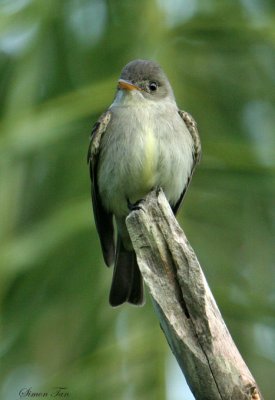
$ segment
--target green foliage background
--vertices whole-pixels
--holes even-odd
[[[146,307],[136,308],[127,305],[112,310],[107,303],[111,272],[104,267],[91,210],[88,172],[85,158],[92,124],[112,100],[120,70],[132,58],[146,58],[158,60],[170,78],[180,107],[190,112],[197,119],[203,146],[203,158],[194,178],[179,219],[200,260],[222,313],[233,337],[267,399],[273,398],[275,370],[275,206],[274,136],[275,118],[275,3],[271,0],[204,0],[141,0],[137,1],[93,0],[0,0],[0,118],[0,210],[1,215],[0,270],[1,333],[0,398],[12,400],[19,398],[19,388],[30,388],[34,391],[49,391],[56,386],[68,387],[71,399],[177,400],[190,398],[180,374],[175,378],[176,367],[152,309],[148,295]]]

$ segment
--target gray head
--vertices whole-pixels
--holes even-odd
[[[127,92],[131,92],[135,90],[140,92],[144,98],[155,100],[159,100],[168,97],[174,99],[173,91],[169,82],[166,76],[159,65],[155,62],[146,60],[133,60],[126,65],[123,69],[120,78],[118,82],[118,90],[123,89]]]

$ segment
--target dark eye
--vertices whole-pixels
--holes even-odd
[[[157,82],[152,81],[150,82],[149,83],[149,89],[151,92],[155,92],[157,90],[158,86]]]

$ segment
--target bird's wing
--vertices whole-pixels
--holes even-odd
[[[99,236],[103,254],[106,265],[109,266],[113,263],[115,251],[114,238],[113,215],[105,209],[102,204],[98,188],[97,172],[101,140],[111,119],[111,113],[109,110],[100,117],[93,127],[89,147],[87,160],[89,165],[91,181],[91,189],[93,208],[94,215],[96,226]]]
[[[196,166],[200,160],[201,156],[201,144],[199,134],[198,132],[196,123],[192,116],[188,113],[184,111],[179,110],[178,112],[180,116],[184,122],[193,140],[193,162],[188,180],[180,197],[173,209],[174,214],[176,214],[181,205],[182,202],[185,194],[190,183],[194,170]]]

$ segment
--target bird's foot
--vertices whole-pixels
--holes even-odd
[[[157,197],[162,189],[161,186],[160,187],[159,185],[155,188],[151,190],[155,190],[156,192]]]
[[[129,211],[133,211],[140,210],[142,207],[142,203],[146,202],[145,201],[144,199],[141,199],[135,202],[136,203],[131,203],[128,197],[127,199],[127,204]]]

